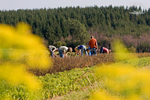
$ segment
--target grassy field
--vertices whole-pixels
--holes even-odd
[[[109,89],[107,89],[103,83],[104,82],[103,78],[99,77],[101,78],[99,78],[93,73],[94,76],[95,78],[96,76],[96,80],[95,80],[90,84],[86,85],[88,86],[83,86],[83,87],[75,91],[70,92],[65,95],[61,96],[57,96],[51,99],[54,100],[88,100],[94,97],[91,95],[96,91],[102,90],[103,89],[110,92]],[[132,65],[136,70],[140,70],[138,69],[142,70],[144,69],[149,70],[150,68],[150,57],[145,57],[141,58],[133,59],[126,61],[124,61],[120,62],[121,65],[126,64]],[[93,67],[92,67],[89,69],[93,72],[95,72],[93,70],[97,67],[95,66]],[[119,95],[120,98],[123,96],[120,96],[121,95],[123,94],[119,94]],[[117,93],[118,92],[114,91],[115,93],[111,93],[113,94]],[[148,97],[144,97],[141,99],[146,98],[150,98]],[[143,93],[142,96],[141,95],[141,94],[139,94],[141,97],[140,98],[142,97],[143,95]],[[140,83],[140,81],[137,82]],[[90,73],[89,75],[91,75]],[[50,100],[49,98],[48,100]],[[142,77],[142,74],[141,75]],[[137,79],[138,81],[138,78]],[[125,96],[125,93],[124,94]]]
[[[135,68],[146,68],[148,69],[150,64],[150,60],[149,53],[145,53],[141,54],[138,54],[138,58],[130,59],[129,59],[125,61],[120,61],[114,62],[113,59],[113,55],[104,55],[106,54],[96,56],[94,57],[90,57],[88,58],[87,56],[81,57],[77,59],[75,57],[66,59],[57,59],[57,67],[62,68],[67,68],[65,69],[57,69],[57,71],[53,73],[48,73],[51,72],[47,70],[42,76],[40,75],[35,76],[40,80],[42,84],[42,88],[41,90],[31,94],[29,98],[29,93],[30,93],[22,83],[18,86],[12,86],[8,84],[4,81],[0,83],[1,84],[0,86],[5,87],[5,89],[5,90],[4,90],[0,90],[1,91],[0,98],[1,99],[7,95],[15,100],[24,100],[28,99],[35,100],[47,100],[45,99],[51,100],[49,99],[58,100],[86,100],[92,98],[93,92],[97,91],[100,89],[105,89],[109,92],[113,90],[106,89],[107,85],[104,85],[104,79],[101,77],[104,75],[100,76],[95,74],[95,69],[98,67],[111,65],[119,63],[121,66],[125,64],[129,64]],[[73,65],[74,63],[76,67],[71,67],[70,69],[66,69]],[[35,75],[41,73],[39,71],[35,73]],[[65,62],[66,63],[69,62],[68,65],[65,66]],[[104,58],[105,56],[105,59],[101,59],[99,58]],[[115,91],[114,91],[114,93],[119,93]],[[56,61],[54,64],[55,65]],[[90,64],[88,65],[85,64]],[[7,90],[9,91],[4,91]],[[123,94],[118,94],[121,95]]]

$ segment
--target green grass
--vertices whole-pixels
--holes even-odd
[[[76,91],[81,89],[81,88],[89,85],[95,82],[94,77],[92,74],[93,72],[92,73],[92,68],[83,68],[85,69],[75,68],[77,69],[73,69],[69,71],[60,72],[55,74],[46,74],[45,76],[41,76],[38,78],[42,81],[43,85],[43,90],[44,90],[43,92],[46,98],[52,98],[58,96],[65,95],[70,92],[72,91]],[[91,72],[88,71],[90,70]],[[88,76],[88,80],[87,78]]]
[[[46,99],[53,98],[57,100],[85,100],[89,99],[92,92],[96,90],[98,85],[100,85],[101,88],[101,84],[95,82],[98,82],[94,75],[93,76],[95,66],[80,69],[82,68],[76,68],[69,71],[60,72],[55,74],[47,74],[44,76],[38,76],[39,80],[40,79],[43,86],[42,90],[36,93],[33,93],[34,96],[32,97],[28,97],[29,92],[28,92],[24,86],[25,85],[22,85],[14,87],[9,85],[5,82],[2,82],[1,80],[0,85],[6,88],[4,89],[6,90],[1,90],[0,93],[0,97],[2,98],[6,95],[10,96],[8,97],[13,97],[14,99],[25,100],[29,99],[34,97],[35,100],[37,99],[41,99],[45,100]],[[150,57],[145,57],[143,58],[139,58],[126,61],[124,61],[121,63],[131,64],[135,66],[135,67],[139,67],[150,66]]]
[[[79,90],[75,91],[73,91],[63,96],[58,96],[54,98],[50,99],[53,100],[89,100],[91,98],[91,94],[96,91],[99,86],[100,88],[101,83],[97,83],[95,82],[94,84],[84,87]],[[49,98],[48,100],[50,100]]]
[[[63,96],[57,96],[51,100],[86,100],[90,99],[92,93],[98,90],[98,88],[104,88],[102,84],[101,86],[102,82],[101,84],[100,82],[96,80],[96,81],[92,83],[94,84],[90,84],[75,91],[70,92],[66,94]],[[126,61],[123,61],[119,63],[126,64],[130,64],[135,67],[149,67],[150,65],[150,57],[146,57],[142,58],[138,58]],[[90,68],[93,70],[94,68],[95,67]]]
[[[123,64],[129,64],[133,66],[138,67],[148,66],[150,63],[150,57],[142,57],[144,58],[139,58],[131,59],[126,61],[122,61]]]

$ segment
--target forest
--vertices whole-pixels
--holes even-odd
[[[0,23],[6,24],[14,26],[21,21],[30,25],[32,29],[32,33],[42,37],[43,41],[43,42],[46,46],[50,45],[54,45],[57,47],[64,45],[68,46],[75,47],[76,45],[83,44],[88,46],[88,41],[90,40],[90,36],[93,35],[97,40],[99,47],[104,46],[111,49],[112,47],[112,41],[116,40],[117,39],[121,39],[123,43],[128,47],[126,48],[130,50],[133,52],[150,52],[150,38],[149,40],[150,34],[150,8],[147,10],[142,10],[141,7],[131,6],[133,7],[126,7],[126,8],[122,6],[118,7],[112,7],[112,5],[111,5],[107,7],[100,6],[102,7],[95,6],[82,8],[78,6],[79,7],[70,7],[60,8],[62,7],[51,9],[45,9],[47,8],[41,9],[18,9],[17,11],[13,10],[5,11],[0,11]],[[134,15],[136,14],[131,14],[129,13],[134,11],[142,11],[143,13],[144,14]]]

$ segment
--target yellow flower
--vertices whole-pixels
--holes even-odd
[[[107,64],[103,64],[102,66],[98,66],[95,70],[95,73],[98,78],[100,78],[100,82],[102,83],[101,91],[97,92],[95,92],[92,96],[93,100],[132,100],[146,100],[150,98],[150,89],[149,91],[150,85],[150,79],[149,81],[150,73],[150,69],[146,67],[145,68],[141,68],[126,64],[122,62],[117,62],[119,63]],[[125,61],[129,60],[131,57],[134,58],[137,56],[128,52],[123,44],[117,41],[118,42],[114,43],[114,51],[117,52],[115,56],[116,60]],[[131,59],[134,60],[138,61],[137,59]]]
[[[31,33],[31,27],[28,25],[24,23],[19,23],[16,27],[8,26],[10,25],[0,24],[0,61],[1,59],[0,66],[0,79],[2,79],[8,81],[10,84],[15,85],[22,83],[26,84],[29,90],[34,90],[39,89],[41,88],[40,83],[32,74],[27,72],[25,67],[21,67],[23,66],[21,65],[28,66],[31,68],[47,68],[51,66],[53,64],[51,59],[47,54],[48,49],[43,45],[41,38]]]

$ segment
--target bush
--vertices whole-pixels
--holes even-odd
[[[56,47],[65,46],[67,45],[66,42],[62,41],[58,41],[54,44]]]

